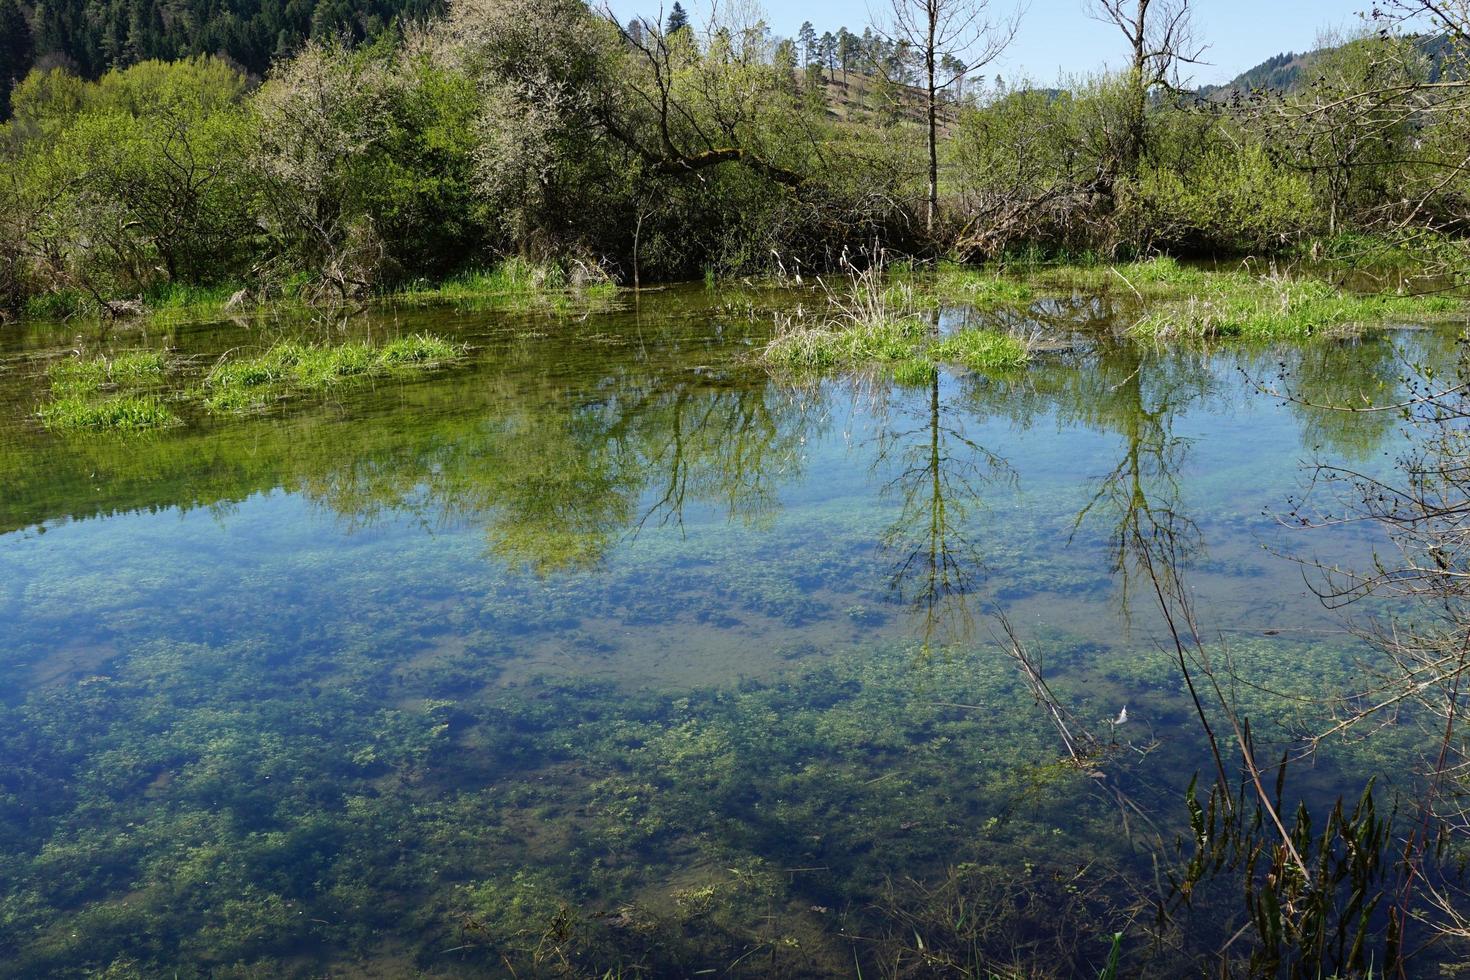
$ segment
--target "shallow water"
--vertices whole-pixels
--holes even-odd
[[[1286,385],[1320,402],[1391,393],[1406,362],[1451,363],[1453,334],[1403,328],[1360,341],[1268,350],[1160,354],[1103,342],[1108,305],[1088,296],[1040,310],[1075,331],[1025,373],[993,377],[941,372],[932,385],[901,388],[882,378],[773,379],[751,361],[785,295],[670,290],[587,315],[388,311],[343,326],[247,324],[29,330],[0,337],[0,955],[22,975],[404,975],[850,974],[916,935],[954,934],[964,904],[992,922],[966,955],[988,969],[1011,959],[1096,973],[1130,914],[1120,886],[1155,874],[1095,773],[1061,763],[1065,748],[1005,651],[998,613],[1004,613],[1079,723],[1133,763],[1116,776],[1164,829],[1179,825],[1190,775],[1211,765],[1133,547],[1136,531],[1169,539],[1206,631],[1248,683],[1234,694],[1267,745],[1319,725],[1323,709],[1259,689],[1325,695],[1353,688],[1361,650],[1312,594],[1295,556],[1362,564],[1374,543],[1364,529],[1289,531],[1282,522],[1314,459],[1385,468],[1403,443],[1392,416],[1315,412],[1261,390]],[[51,357],[164,345],[186,387],[224,350],[343,333],[378,338],[425,330],[471,345],[466,362],[447,370],[287,402],[244,420],[187,416],[184,426],[144,437],[50,435],[33,420]],[[1371,775],[1391,793],[1418,749],[1409,733],[1326,752],[1300,783],[1308,798],[1356,795]],[[1244,919],[1230,907],[1213,927],[1227,937]]]

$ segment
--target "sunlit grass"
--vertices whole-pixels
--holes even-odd
[[[577,267],[570,273],[558,263],[536,263],[520,258],[510,258],[494,266],[462,272],[438,283],[418,282],[394,291],[387,297],[393,302],[430,305],[445,304],[471,309],[522,309],[545,308],[559,313],[605,305],[619,293],[618,286],[599,271]]]
[[[974,371],[1004,370],[1024,367],[1030,358],[1029,346],[1022,339],[1009,333],[983,329],[968,329],[955,332],[930,348],[929,354],[933,359],[948,363],[957,363]]]
[[[53,392],[59,395],[66,394],[78,395],[98,391],[107,387],[136,388],[162,383],[166,369],[166,356],[162,351],[140,350],[122,353],[112,357],[98,356],[89,358],[71,357],[54,362],[48,369],[47,374]]]
[[[156,428],[174,424],[178,421],[177,417],[154,397],[125,394],[99,399],[89,399],[78,396],[69,396],[57,399],[43,406],[40,412],[41,423],[48,429],[63,431],[109,430],[122,431]]]
[[[1032,285],[1022,279],[1002,274],[993,269],[967,267],[954,264],[943,264],[935,276],[934,289],[942,296],[978,305],[1020,305],[1028,303],[1036,296]]]
[[[1146,313],[1129,331],[1136,338],[1158,342],[1209,338],[1278,339],[1304,339],[1323,334],[1347,332],[1399,319],[1420,320],[1454,313],[1465,308],[1460,300],[1443,296],[1362,295],[1344,292],[1322,281],[1223,274],[1206,280],[1201,289],[1187,297],[1162,304]]]
[[[827,323],[791,326],[779,333],[764,349],[763,358],[768,364],[794,370],[852,367],[867,363],[905,361],[921,354],[927,326],[915,316],[870,322]]]
[[[221,358],[204,380],[205,406],[213,411],[236,411],[258,407],[294,393],[323,392],[339,386],[397,371],[438,366],[459,357],[463,350],[448,342],[428,334],[399,338],[377,347],[364,343],[322,345],[281,342],[254,356]]]

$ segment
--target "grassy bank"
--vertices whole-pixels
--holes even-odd
[[[133,319],[155,324],[205,321],[230,316],[278,315],[374,305],[451,306],[462,309],[543,311],[559,314],[586,312],[604,308],[618,295],[619,287],[599,269],[578,265],[568,268],[556,263],[535,263],[513,257],[494,266],[469,270],[439,282],[420,280],[372,293],[365,298],[345,300],[331,293],[323,297],[321,287],[302,273],[266,290],[240,282],[204,286],[170,283],[139,295],[110,297],[103,301],[80,289],[62,289],[29,298],[23,309],[24,317],[32,320]]]
[[[1141,311],[1124,332],[1137,339],[1158,342],[1235,338],[1258,340],[1299,339],[1351,331],[1401,320],[1418,322],[1447,319],[1470,309],[1462,298],[1444,294],[1361,293],[1341,288],[1321,279],[1280,273],[1256,274],[1244,266],[1223,270],[1182,264],[1169,256],[1125,263],[1003,264],[980,268],[941,266],[933,278],[932,290],[946,301],[986,305],[1024,305],[1047,294],[1107,293],[1135,299]]]

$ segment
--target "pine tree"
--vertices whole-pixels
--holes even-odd
[[[34,47],[30,25],[14,0],[0,0],[0,121],[8,119],[10,114],[10,93],[14,85],[28,73],[34,58]]]
[[[806,21],[801,26],[798,33],[797,41],[803,65],[810,64],[817,54],[816,47],[816,34],[811,21]]]
[[[676,0],[673,5],[667,17],[665,28],[666,35],[672,35],[677,32],[689,28],[688,16],[681,4]]]
[[[859,39],[848,31],[844,26],[837,33],[837,57],[843,73],[843,85],[846,86],[848,81],[848,73],[856,60],[859,44]]]

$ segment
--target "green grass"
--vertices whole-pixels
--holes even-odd
[[[903,317],[872,322],[834,323],[788,329],[773,339],[763,351],[763,359],[768,364],[790,370],[814,370],[850,367],[877,362],[909,361],[922,353],[929,326],[917,317]]]
[[[920,387],[930,385],[934,379],[937,369],[936,363],[926,358],[916,357],[897,362],[893,366],[894,381],[901,386],[914,387]]]
[[[928,383],[938,363],[955,363],[972,370],[1002,370],[1023,367],[1031,357],[1024,341],[1007,333],[982,329],[965,329],[938,340],[932,336],[928,322],[916,317],[866,324],[814,326],[790,330],[775,337],[762,353],[767,365],[794,371],[852,368],[875,364],[890,364],[897,382],[911,385]]]
[[[978,305],[1020,305],[1029,303],[1036,295],[1031,285],[1020,279],[1001,274],[992,269],[967,267],[954,264],[943,264],[935,278],[934,288],[940,295]]]
[[[618,287],[610,280],[594,278],[580,279],[557,263],[535,263],[513,257],[489,268],[468,270],[436,284],[420,282],[390,293],[391,301],[412,304],[447,304],[476,309],[525,309],[548,307],[557,312],[566,312],[604,303],[617,295]]]
[[[89,399],[73,395],[57,399],[43,406],[40,412],[41,423],[48,429],[60,431],[130,431],[162,427],[178,423],[177,417],[154,397],[125,394],[99,399]]]
[[[95,392],[107,387],[134,388],[160,384],[163,380],[166,368],[166,356],[162,351],[138,350],[119,354],[113,357],[99,356],[91,358],[73,357],[55,362],[47,370],[52,391],[58,395],[67,394],[77,395]]]
[[[1158,342],[1218,338],[1269,339],[1304,339],[1324,334],[1349,332],[1397,319],[1420,319],[1445,316],[1464,309],[1462,301],[1446,296],[1365,295],[1346,293],[1322,281],[1251,277],[1240,273],[1212,273],[1203,280],[1201,288],[1188,297],[1164,303],[1148,312],[1128,331],[1136,338]]]
[[[966,329],[952,334],[929,349],[930,356],[939,361],[958,364],[975,371],[1009,370],[1024,367],[1030,358],[1029,348],[1020,338],[1007,333],[982,329]]]
[[[461,354],[461,350],[449,342],[430,335],[420,334],[393,340],[379,349],[378,356],[381,363],[394,366],[435,364],[453,360]]]
[[[377,347],[360,342],[328,346],[290,342],[277,343],[259,355],[221,359],[210,372],[204,382],[206,407],[215,412],[237,411],[255,408],[295,393],[319,392],[385,374],[442,365],[459,357],[462,349],[429,334],[399,338]]]

